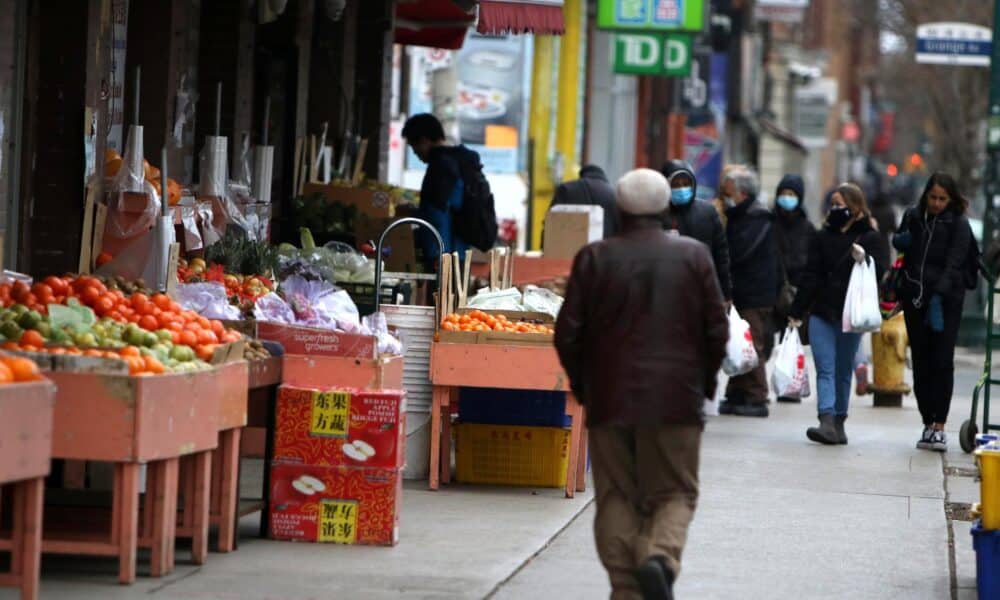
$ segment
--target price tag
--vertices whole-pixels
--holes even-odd
[[[320,505],[320,516],[318,536],[318,541],[343,544],[355,544],[357,537],[358,503],[351,500],[331,500],[323,499]]]
[[[315,391],[312,397],[312,405],[310,435],[317,436],[347,438],[351,396],[350,392],[338,391],[331,391],[325,392]]]

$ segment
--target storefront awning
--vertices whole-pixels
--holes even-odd
[[[563,0],[480,0],[478,32],[484,34],[491,35],[528,33],[561,35],[564,31]]]
[[[460,4],[468,5],[468,9],[451,0],[402,0],[396,4],[396,19],[395,42],[399,44],[447,49],[459,49],[463,44],[468,29],[475,23],[476,15],[473,3],[467,1]]]

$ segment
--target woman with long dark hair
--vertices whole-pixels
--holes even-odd
[[[854,359],[861,340],[861,333],[843,332],[842,319],[848,286],[855,263],[862,263],[872,256],[879,278],[885,267],[879,253],[879,233],[871,226],[871,214],[862,191],[857,185],[846,183],[838,186],[831,197],[831,206],[823,229],[813,237],[810,243],[807,263],[788,319],[793,326],[800,325],[804,315],[809,314],[809,334],[817,375],[817,405],[819,426],[807,429],[807,437],[814,442],[831,445],[848,443],[844,425],[848,415]]]
[[[904,272],[898,294],[902,302],[911,349],[914,377],[914,391],[923,420],[924,430],[917,444],[917,448],[946,451],[947,439],[944,430],[950,408],[954,379],[954,355],[966,288],[970,283],[974,287],[975,273],[972,232],[965,214],[968,206],[954,178],[947,174],[938,172],[930,177],[917,206],[908,209],[893,240],[894,246],[904,254]]]

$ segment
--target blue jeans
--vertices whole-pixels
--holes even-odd
[[[839,416],[847,416],[851,391],[851,382],[854,366],[854,359],[859,347],[862,335],[858,333],[843,333],[841,323],[832,324],[823,318],[814,315],[810,318],[809,333],[817,374],[817,402],[819,415],[832,414]]]

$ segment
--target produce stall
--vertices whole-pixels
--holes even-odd
[[[0,534],[0,553],[10,553],[10,567],[7,573],[0,572],[0,585],[20,588],[22,599],[35,600],[38,596],[38,584],[41,554],[44,480],[50,467],[52,423],[55,388],[49,381],[25,381],[26,373],[21,369],[21,382],[16,381],[7,363],[12,357],[0,357],[0,370],[4,380],[0,387],[0,532],[6,516],[10,522],[9,536]]]
[[[489,285],[469,300],[471,257],[467,254],[461,269],[457,255],[442,257],[442,270],[445,275],[440,293],[439,314],[444,315],[430,353],[430,379],[433,385],[429,487],[434,490],[451,479],[452,410],[457,403],[460,388],[565,392],[564,412],[569,421],[569,436],[562,436],[560,427],[538,428],[494,428],[487,432],[477,427],[461,424],[462,430],[468,433],[464,442],[459,434],[456,456],[460,472],[466,470],[470,482],[506,483],[516,485],[562,485],[568,498],[585,489],[586,453],[586,433],[583,408],[574,398],[553,346],[554,318],[561,306],[562,298],[547,290],[526,286],[523,291],[513,287],[516,258],[508,252],[490,251],[488,258]],[[552,463],[563,469],[565,477],[553,478]],[[476,460],[484,465],[479,472],[473,470]]]

